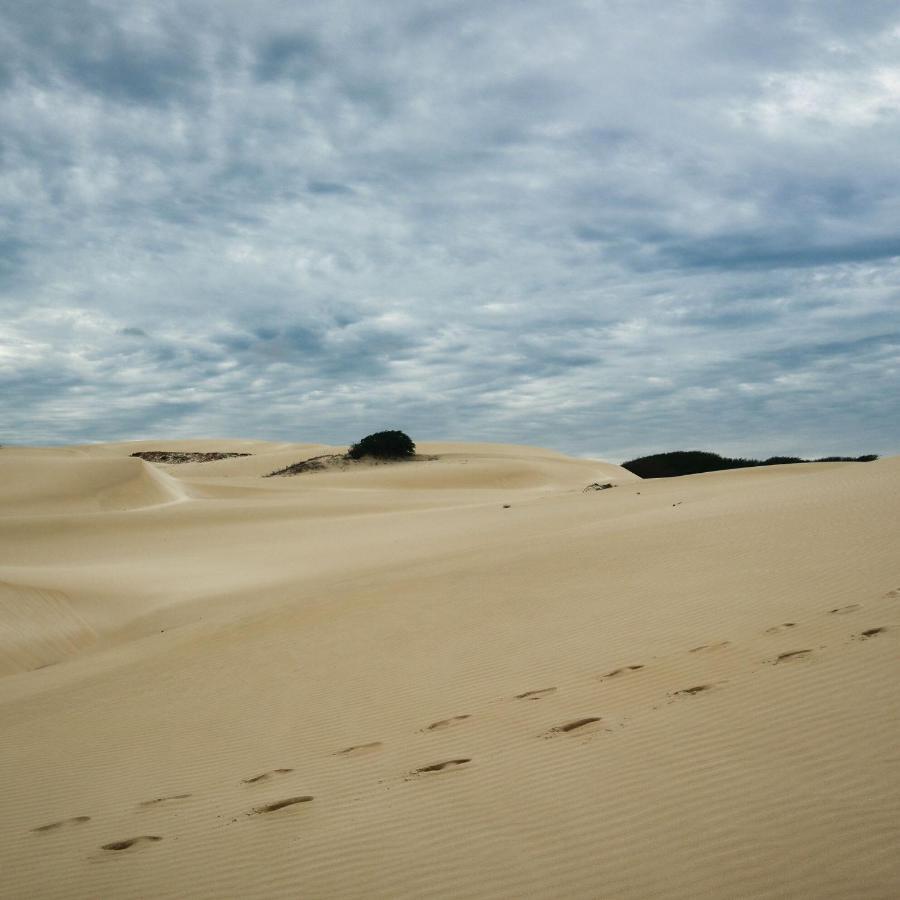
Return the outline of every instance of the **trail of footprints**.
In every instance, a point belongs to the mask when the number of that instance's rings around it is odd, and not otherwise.
[[[602,727],[603,719],[598,716],[586,716],[553,726],[539,736],[546,738],[589,733]],[[464,768],[473,761],[467,757],[459,757],[426,764],[408,772],[403,780]],[[256,816],[274,813],[287,808],[313,801],[312,795],[298,795],[253,807],[246,815]],[[100,845],[102,851],[115,853],[162,841],[163,836],[145,834]],[[91,816],[80,815],[32,828],[32,833],[45,834],[83,825],[91,821]],[[253,786],[295,773],[293,768],[284,767],[270,770],[242,779],[241,784]],[[813,655],[813,649],[796,649],[783,652],[764,662],[779,665],[807,660]],[[332,754],[341,757],[351,757],[379,751],[384,746],[379,740],[346,747]],[[470,714],[460,714],[433,722],[421,729],[420,733],[440,732],[473,718]],[[193,797],[189,792],[152,798],[138,803],[140,809],[165,806]],[[558,692],[557,686],[526,690],[511,697],[515,701],[540,701]],[[630,664],[614,669],[598,677],[601,682],[618,679],[646,668],[645,664]],[[691,697],[714,689],[714,684],[700,684],[672,691],[668,696],[672,698]],[[866,641],[883,634],[888,630],[884,625],[865,629],[852,635],[853,640]],[[689,648],[689,654],[716,651],[730,646],[730,641],[720,641]],[[764,629],[767,635],[782,634],[800,626],[795,622],[786,622]],[[856,603],[828,610],[827,615],[845,615],[862,609],[862,604]],[[883,595],[891,600],[900,596],[900,587]]]

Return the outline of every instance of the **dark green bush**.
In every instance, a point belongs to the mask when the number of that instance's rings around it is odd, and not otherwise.
[[[367,456],[378,458],[396,459],[409,458],[415,454],[415,444],[404,432],[397,430],[391,430],[370,434],[351,446],[348,452],[349,457],[353,459],[360,459]]]
[[[623,467],[642,478],[671,477],[713,471],[767,465],[777,465],[816,462],[844,461],[851,462],[867,462],[876,460],[879,456],[872,454],[856,457],[827,457],[814,460],[807,460],[796,457],[772,456],[763,461],[751,459],[723,457],[715,453],[704,451],[674,451],[639,458],[622,463]]]
[[[624,462],[623,467],[643,478],[668,477],[720,470],[753,466],[760,463],[747,459],[732,459],[723,457],[715,453],[703,451],[674,451],[644,457]]]

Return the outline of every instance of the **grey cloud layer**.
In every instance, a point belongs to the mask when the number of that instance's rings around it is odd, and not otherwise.
[[[215,434],[343,442],[379,427],[403,427],[419,439],[443,437],[527,442],[616,459],[652,450],[699,446],[748,453],[900,451],[900,206],[895,152],[900,134],[900,14],[881,2],[496,3],[276,3],[168,2],[122,4],[58,0],[39,6],[0,1],[0,370],[5,440],[44,442]]]

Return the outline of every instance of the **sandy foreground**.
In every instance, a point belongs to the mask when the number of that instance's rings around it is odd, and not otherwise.
[[[266,479],[259,476],[329,447],[218,440],[0,450],[0,896],[7,898],[788,898],[895,898],[900,896],[900,457],[867,464],[811,464],[643,482],[617,466],[521,447],[481,444],[424,444],[429,461]],[[156,466],[128,456],[143,449],[236,450],[252,456],[205,463]],[[614,489],[583,493],[590,482],[614,482]]]

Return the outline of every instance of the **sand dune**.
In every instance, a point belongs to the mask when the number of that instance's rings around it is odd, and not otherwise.
[[[4,482],[0,496],[0,515],[5,516],[19,512],[26,514],[62,514],[95,510],[133,510],[177,501],[185,498],[186,492],[182,485],[157,468],[133,458],[97,459],[51,454],[32,455],[10,454],[2,456],[2,471]]]
[[[43,590],[26,585],[12,584],[0,582],[0,675],[41,668],[71,656],[96,643],[96,632],[77,614],[67,596],[59,591]]]
[[[0,793],[0,876],[3,896],[33,898],[508,897],[896,897],[900,892],[897,682],[900,616],[900,457],[867,464],[784,466],[642,482],[620,467],[529,448],[467,444],[424,444],[419,451],[436,459],[276,478],[261,476],[298,460],[341,448],[208,439],[60,448],[0,448]],[[213,462],[155,466],[129,456],[150,449],[245,452],[252,455]],[[615,483],[612,490],[582,493],[594,481]]]

